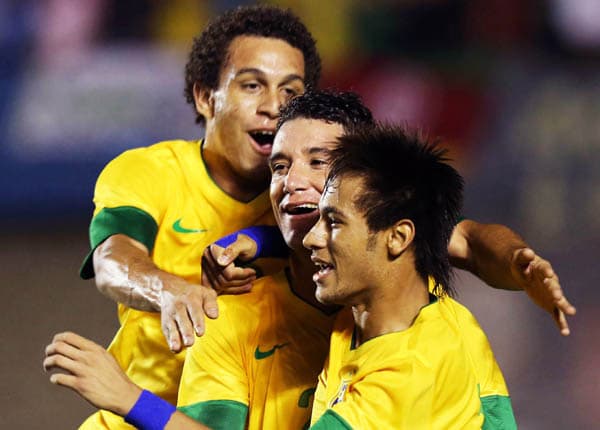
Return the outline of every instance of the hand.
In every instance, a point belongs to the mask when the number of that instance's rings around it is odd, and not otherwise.
[[[203,285],[211,286],[219,294],[242,294],[250,291],[252,287],[252,283],[256,278],[256,271],[251,268],[245,268],[237,267],[234,262],[235,260],[244,261],[249,261],[255,256],[257,248],[256,243],[249,236],[242,234],[238,234],[236,241],[225,248],[213,244],[206,248],[203,254],[202,261],[202,281]]]
[[[113,356],[100,346],[93,342],[74,333],[66,332],[55,335],[52,342],[46,348],[43,366],[46,371],[61,370],[69,373],[55,373],[50,376],[51,383],[67,387],[76,392],[95,407],[108,410],[122,416],[126,415],[136,402],[142,390],[129,379],[121,369]]]
[[[176,276],[171,276],[162,280],[163,286],[160,293],[161,327],[170,349],[174,352],[180,352],[185,347],[192,346],[195,340],[195,335],[202,336],[205,330],[204,316],[214,319],[218,317],[218,307],[216,299],[217,293],[212,289],[203,285],[191,284]]]
[[[565,296],[561,288],[558,277],[555,273],[550,263],[536,254],[531,248],[520,248],[513,253],[511,265],[511,271],[517,283],[529,296],[535,303],[551,314],[559,329],[562,335],[567,336],[570,332],[566,316],[571,316],[575,315],[576,311],[575,307],[571,305]]]

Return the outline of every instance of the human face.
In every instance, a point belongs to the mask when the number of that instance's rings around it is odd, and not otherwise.
[[[272,175],[270,190],[271,201],[276,220],[287,244],[291,249],[303,251],[302,240],[308,231],[318,219],[318,203],[322,193],[328,171],[328,154],[344,131],[340,124],[302,118],[298,118],[284,123],[277,133],[274,141],[273,150],[269,163]]]
[[[323,304],[355,305],[367,303],[379,282],[381,264],[387,257],[384,246],[380,246],[383,233],[370,233],[365,216],[355,207],[354,200],[363,190],[363,180],[356,177],[345,177],[341,180],[335,180],[329,184],[319,203],[320,216],[318,221],[307,234],[303,245],[312,251],[311,258],[319,269],[312,277],[317,286],[316,297]]]
[[[206,137],[205,148],[215,151],[224,160],[226,165],[220,166],[234,175],[251,182],[261,179],[264,183],[268,177],[267,159],[271,153],[274,134],[280,106],[294,96],[304,92],[304,60],[302,52],[280,39],[249,36],[239,36],[233,40],[229,46],[227,60],[220,74],[219,87],[209,93],[206,106],[200,106],[199,111],[206,108]],[[196,105],[202,96],[200,91]]]

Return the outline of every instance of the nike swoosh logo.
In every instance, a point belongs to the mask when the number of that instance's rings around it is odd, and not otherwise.
[[[255,359],[259,360],[264,359],[273,355],[277,349],[280,349],[288,345],[288,343],[283,343],[285,344],[277,344],[270,349],[271,350],[264,351],[260,351],[259,347],[257,346],[254,353]]]
[[[200,233],[208,231],[205,229],[189,229],[182,226],[181,225],[181,218],[175,221],[172,226],[173,230],[179,233]]]

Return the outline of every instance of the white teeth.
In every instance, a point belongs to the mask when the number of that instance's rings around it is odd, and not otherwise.
[[[257,131],[254,133],[267,136],[273,136],[274,132],[272,131],[264,131],[260,130],[262,131]]]
[[[313,203],[307,203],[297,206],[297,208],[313,209],[317,209],[318,207],[318,205]]]

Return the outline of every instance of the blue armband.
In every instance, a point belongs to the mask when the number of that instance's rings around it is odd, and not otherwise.
[[[125,421],[141,430],[163,430],[170,418],[172,414],[176,411],[176,407],[147,390],[143,390],[140,396],[128,414],[124,417]]]
[[[244,234],[251,238],[256,243],[257,251],[255,256],[252,261],[258,258],[271,257],[286,258],[288,255],[288,249],[285,243],[278,227],[262,225],[260,226],[254,226],[242,229],[234,233],[224,237],[214,243],[224,248],[228,246],[237,240],[238,234]]]

